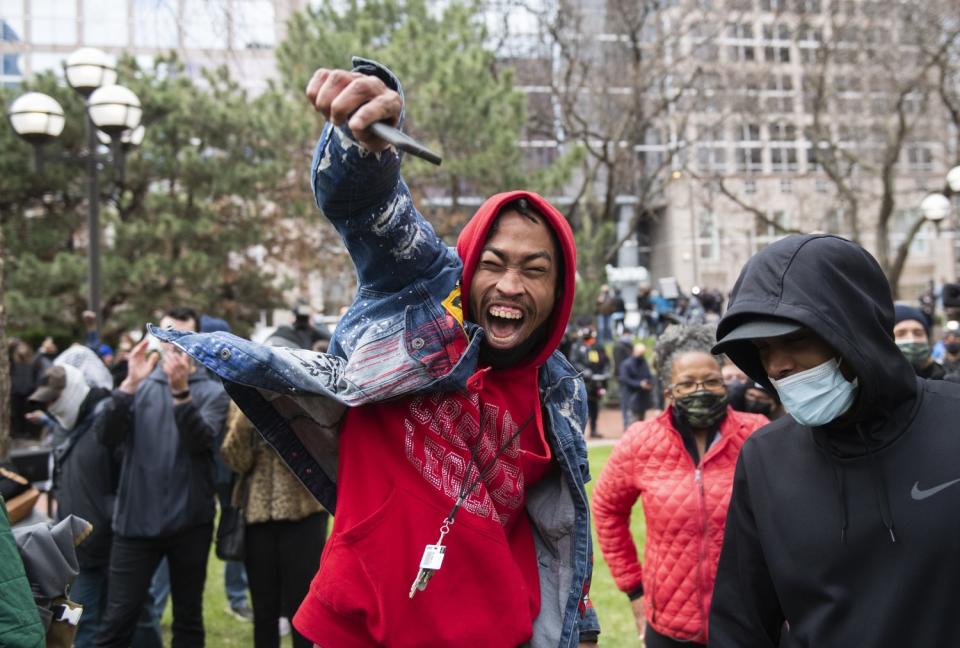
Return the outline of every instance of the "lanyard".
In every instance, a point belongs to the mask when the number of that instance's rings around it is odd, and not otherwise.
[[[464,475],[464,479],[453,507],[444,521],[444,525],[452,525],[457,512],[465,500],[473,491],[482,479],[484,473],[488,471],[531,422],[535,415],[534,411],[519,427],[499,448],[492,459],[485,465],[481,467],[476,462],[476,444],[470,448],[471,452],[471,458],[467,465]],[[467,481],[474,465],[478,465],[478,476],[467,486]]]
[[[504,443],[483,467],[478,464],[476,454],[476,444],[470,447],[471,457],[467,465],[459,492],[451,511],[443,520],[440,529],[440,537],[436,544],[426,546],[420,562],[420,568],[408,594],[411,599],[419,591],[424,591],[433,574],[440,569],[446,549],[443,543],[445,536],[449,534],[456,515],[465,500],[473,491],[482,479],[484,474],[488,471],[535,417],[535,411],[527,419]],[[473,481],[468,481],[472,470],[476,466],[478,475]]]

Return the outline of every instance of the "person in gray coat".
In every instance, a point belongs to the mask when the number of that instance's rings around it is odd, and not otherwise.
[[[131,351],[128,376],[111,395],[100,439],[107,446],[123,448],[122,467],[113,522],[114,538],[110,558],[107,603],[96,640],[96,646],[129,647],[153,574],[162,558],[168,558],[173,606],[173,645],[204,645],[202,599],[215,510],[213,446],[225,423],[230,399],[217,381],[205,370],[198,370],[190,358],[171,345],[162,344],[157,352],[148,351],[149,340],[143,340]],[[197,331],[197,317],[191,309],[173,309],[161,321],[161,328]]]

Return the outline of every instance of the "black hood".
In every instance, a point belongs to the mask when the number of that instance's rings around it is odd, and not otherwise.
[[[860,246],[840,237],[828,235],[795,235],[775,242],[754,255],[743,268],[731,294],[729,309],[718,325],[717,338],[721,339],[740,324],[758,316],[773,316],[793,320],[812,330],[836,350],[858,378],[858,397],[846,420],[862,424],[868,433],[897,434],[895,430],[877,430],[903,402],[914,399],[916,392],[915,373],[893,340],[894,308],[889,283],[876,260]],[[772,385],[762,366],[756,348],[749,342],[732,343],[724,352],[752,379],[773,390]],[[886,439],[873,438],[882,444]]]

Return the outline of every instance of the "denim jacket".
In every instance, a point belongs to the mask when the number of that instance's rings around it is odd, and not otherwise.
[[[150,329],[161,338],[173,342],[223,378],[227,391],[313,495],[331,512],[335,511],[337,432],[345,408],[417,394],[462,391],[477,372],[478,353],[485,332],[463,318],[459,305],[460,258],[440,240],[414,206],[408,189],[399,174],[400,156],[392,148],[375,155],[359,147],[346,128],[326,125],[312,161],[312,180],[318,206],[338,230],[356,266],[359,288],[353,304],[338,325],[328,353],[261,346],[223,332],[200,334]],[[540,570],[541,611],[535,622],[532,646],[575,646],[581,638],[593,640],[599,631],[599,622],[587,595],[593,566],[589,508],[584,485],[590,478],[583,432],[586,415],[585,388],[576,370],[556,351],[539,370],[540,397],[552,449],[561,469],[554,480],[548,476],[527,491],[527,509],[533,526]],[[376,74],[399,91],[399,83],[388,70],[372,62],[353,59],[357,70]]]

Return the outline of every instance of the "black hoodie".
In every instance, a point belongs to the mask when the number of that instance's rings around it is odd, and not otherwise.
[[[778,316],[801,322],[831,345],[858,377],[858,396],[844,420],[811,430],[787,415],[757,432],[744,444],[737,467],[710,617],[710,647],[737,648],[776,646],[784,620],[789,624],[789,645],[823,648],[934,646],[960,646],[960,577],[960,432],[960,385],[919,379],[893,341],[893,306],[889,286],[877,262],[860,247],[836,236],[791,236],[762,250],[746,264],[733,290],[730,308],[718,326],[718,339],[752,316]],[[753,345],[742,342],[726,352],[753,380],[772,387]]]

